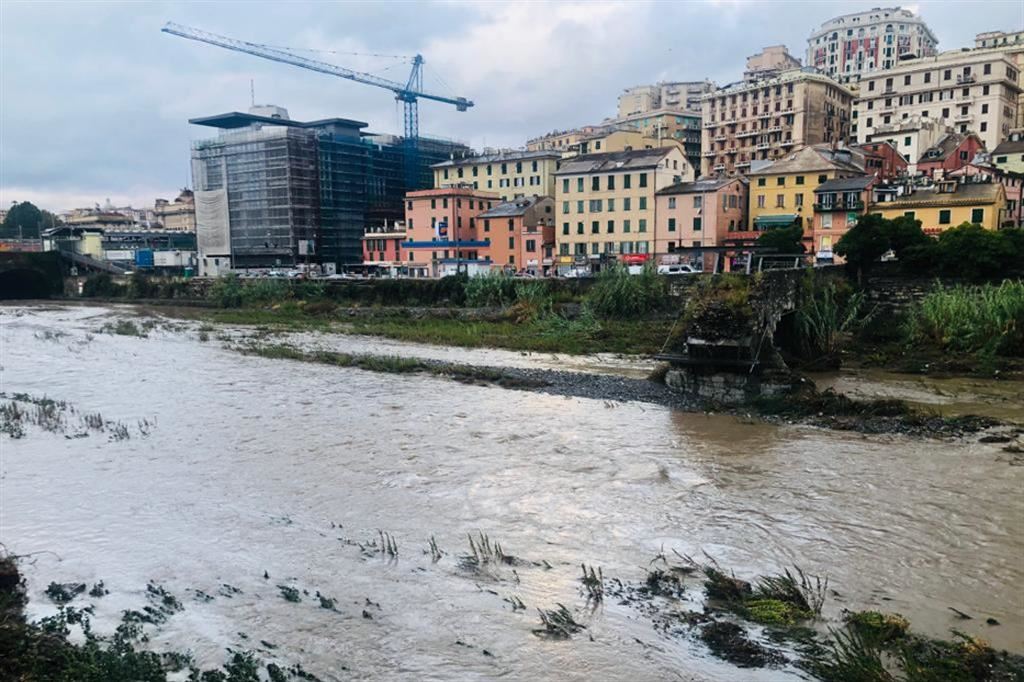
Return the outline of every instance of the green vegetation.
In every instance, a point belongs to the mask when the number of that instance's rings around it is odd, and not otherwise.
[[[618,265],[607,268],[599,273],[593,286],[585,297],[585,303],[598,317],[624,319],[633,319],[646,316],[663,309],[668,304],[668,285],[666,279],[658,275],[651,264],[646,264],[639,275],[631,275],[626,267]]]
[[[42,230],[48,229],[60,224],[60,219],[52,213],[40,209],[29,201],[11,204],[3,221],[0,225],[0,237],[8,239],[38,239]]]
[[[908,322],[910,339],[915,342],[932,344],[943,350],[990,355],[996,354],[1017,357],[1024,356],[1024,280],[1007,280],[998,285],[986,285],[978,287],[957,287],[945,290],[938,287],[913,308]]]
[[[768,229],[759,236],[756,242],[757,246],[774,248],[778,254],[800,254],[805,252],[803,241],[803,229],[799,223],[790,226]]]
[[[874,313],[869,313],[865,316],[860,315],[864,301],[864,293],[854,292],[847,286],[841,287],[833,283],[829,283],[821,287],[810,287],[802,303],[796,312],[796,322],[801,353],[806,358],[817,358],[821,356],[836,356],[846,335],[865,322]]]

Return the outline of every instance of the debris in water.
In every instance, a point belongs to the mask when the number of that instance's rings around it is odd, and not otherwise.
[[[557,603],[558,608],[553,610],[538,610],[543,628],[534,629],[532,632],[537,635],[557,639],[565,639],[587,627],[575,621],[570,611],[562,603]]]
[[[283,585],[278,585],[281,596],[287,601],[295,603],[301,602],[301,598],[299,590],[294,587]]]
[[[785,659],[779,652],[769,649],[747,637],[746,632],[740,625],[727,621],[717,621],[708,624],[703,627],[700,635],[701,639],[709,648],[714,655],[742,668],[761,667],[771,664],[783,663]]]
[[[51,582],[45,590],[45,594],[55,603],[59,605],[67,604],[79,595],[85,592],[87,586],[83,583],[61,583]]]

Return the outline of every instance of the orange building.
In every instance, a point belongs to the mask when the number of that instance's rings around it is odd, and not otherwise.
[[[369,266],[375,266],[380,269],[392,271],[397,275],[399,269],[404,265],[401,260],[401,245],[407,238],[405,224],[401,221],[395,221],[389,226],[386,221],[381,225],[367,226],[362,239],[363,257],[363,264]]]
[[[472,273],[491,266],[492,262],[489,255],[490,244],[481,235],[481,227],[478,222],[479,215],[502,202],[496,193],[476,190],[466,183],[442,188],[410,192],[405,195],[406,239],[401,245],[402,259],[411,277],[437,277],[463,270]]]
[[[541,275],[549,274],[553,262],[554,240],[554,198],[535,195],[501,203],[478,215],[476,223],[479,238],[489,242],[488,255],[495,265],[512,271]]]

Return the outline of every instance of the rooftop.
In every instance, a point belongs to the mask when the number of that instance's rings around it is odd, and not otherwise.
[[[655,194],[662,195],[691,194],[697,193],[714,192],[734,182],[749,183],[744,177],[715,177],[713,178],[706,178],[691,182],[678,183],[660,190]]]
[[[911,194],[900,196],[892,201],[880,202],[873,205],[876,209],[895,208],[926,207],[950,205],[964,205],[993,203],[998,200],[1001,187],[999,183],[985,182],[967,182],[957,184],[955,191],[940,191],[940,185],[924,188],[917,188]]]
[[[836,87],[852,98],[853,93],[848,86],[840,84],[829,77],[819,73],[812,67],[803,67],[784,71],[775,77],[756,81],[741,81],[730,84],[702,96],[702,101],[750,90],[754,90],[795,81],[814,81]]]
[[[479,214],[478,218],[493,218],[510,217],[524,215],[526,211],[535,206],[546,197],[535,195],[514,200],[503,202],[483,213]]]
[[[751,171],[748,175],[752,176],[761,175],[774,175],[804,172],[835,170],[858,174],[864,174],[863,151],[857,149],[843,148],[833,149],[827,145],[814,145],[804,147],[788,155],[774,161],[765,167],[756,171]]]
[[[814,191],[816,193],[839,192],[848,191],[860,191],[866,189],[875,182],[875,176],[854,176],[856,177],[838,178],[829,180],[819,185]]]
[[[993,155],[1013,154],[1018,153],[1024,153],[1024,136],[1020,139],[1016,140],[1006,140],[997,145],[991,153]]]
[[[492,154],[483,154],[472,156],[467,156],[453,159],[432,165],[432,168],[450,167],[483,163],[496,163],[511,161],[531,160],[544,158],[561,159],[561,154],[553,150],[542,150],[534,151],[520,150],[518,151],[504,152]]]
[[[973,137],[981,144],[980,139],[972,133],[965,134],[955,133],[946,133],[935,145],[924,151],[918,163],[925,162],[933,162],[942,161],[946,159],[958,149],[969,137]]]
[[[235,111],[212,116],[189,119],[189,123],[223,129],[231,129],[244,128],[256,124],[283,126],[301,128],[314,128],[338,125],[360,128],[368,127],[367,123],[350,119],[340,118],[333,118],[307,122],[296,121],[289,119],[265,116]]]
[[[669,153],[679,148],[675,147],[663,147],[659,148],[631,150],[584,155],[572,158],[564,162],[560,170],[556,171],[554,175],[577,174],[625,170],[654,168]]]

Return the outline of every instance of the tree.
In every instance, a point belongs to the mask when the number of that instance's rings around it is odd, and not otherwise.
[[[1001,275],[1016,265],[1020,256],[1015,241],[1010,234],[1010,230],[999,232],[966,222],[940,233],[935,251],[936,259],[939,270],[944,275],[962,277],[969,279],[983,279]]]
[[[902,216],[891,220],[884,220],[882,224],[882,230],[889,240],[890,247],[901,261],[909,249],[932,243],[931,239],[921,230],[921,221],[915,219],[908,216]]]
[[[757,240],[757,246],[774,248],[779,254],[792,254],[803,253],[805,249],[802,242],[803,230],[799,224],[794,224],[790,226],[770,229],[762,233]]]
[[[47,211],[42,211],[32,203],[27,202],[13,203],[6,216],[0,229],[0,234],[7,238],[14,238],[35,239],[39,238],[41,230],[52,227],[60,222],[57,217]]]
[[[856,225],[844,234],[834,248],[835,253],[845,258],[849,266],[856,270],[859,284],[864,272],[872,266],[884,254],[891,248],[888,232],[891,222],[876,214],[869,214],[861,218]]]

